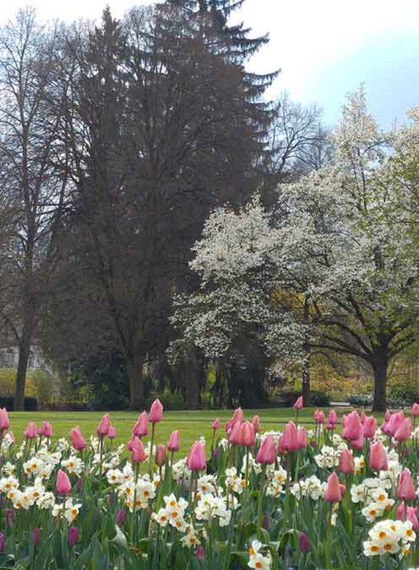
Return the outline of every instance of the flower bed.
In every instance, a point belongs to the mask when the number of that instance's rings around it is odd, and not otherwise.
[[[419,565],[417,530],[419,428],[415,428],[414,421],[419,412],[418,404],[412,407],[413,420],[402,413],[387,413],[382,427],[377,427],[375,418],[352,412],[342,418],[342,436],[336,433],[338,418],[333,409],[326,418],[321,410],[315,410],[312,431],[298,426],[298,414],[303,402],[300,398],[295,405],[295,421],[287,423],[284,432],[263,432],[263,424],[257,415],[247,422],[240,407],[224,427],[218,419],[212,425],[213,438],[207,442],[198,438],[185,457],[181,450],[181,434],[174,430],[166,446],[159,442],[158,423],[164,419],[160,401],[154,402],[149,413],[140,414],[127,445],[115,445],[116,430],[107,413],[102,419],[95,434],[86,439],[77,427],[71,428],[68,439],[52,440],[52,425],[46,422],[39,428],[33,423],[28,423],[22,444],[15,443],[6,410],[0,410],[1,466],[0,489],[0,567],[43,569],[196,569],[237,570],[246,568],[299,569],[335,568],[344,569],[413,568]]]

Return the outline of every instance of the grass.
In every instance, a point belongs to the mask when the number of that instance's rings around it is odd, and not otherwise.
[[[219,416],[223,423],[231,416],[232,410],[195,410],[193,411],[172,411],[164,412],[164,420],[156,427],[157,442],[166,443],[171,432],[176,429],[180,431],[181,443],[181,451],[186,453],[193,441],[202,435],[210,442],[212,420]],[[33,421],[40,425],[45,419],[53,424],[53,438],[67,436],[71,427],[78,425],[86,438],[92,433],[95,433],[96,427],[104,412],[59,412],[39,411],[37,412],[10,412],[11,429],[19,441],[22,437],[23,431],[28,421]],[[263,431],[272,430],[281,430],[286,422],[296,419],[294,409],[286,408],[271,409],[245,410],[246,417],[250,419],[254,414],[258,414],[261,419]],[[137,412],[110,412],[111,419],[117,430],[117,437],[115,441],[117,444],[127,442],[138,414]],[[313,425],[313,409],[305,409],[299,413],[299,423],[310,429]],[[338,409],[339,417],[348,410]],[[221,435],[225,433],[223,425],[220,431]]]

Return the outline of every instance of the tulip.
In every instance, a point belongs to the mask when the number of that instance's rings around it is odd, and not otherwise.
[[[206,556],[205,555],[205,550],[203,546],[199,544],[195,550],[194,555],[195,559],[200,560],[204,560]]]
[[[412,432],[412,422],[410,418],[407,418],[403,420],[403,421],[399,426],[397,430],[394,435],[394,437],[398,442],[402,442],[407,440],[409,439]]]
[[[341,501],[343,494],[343,490],[337,475],[334,471],[328,478],[324,497],[326,501],[331,502],[337,502]]]
[[[306,533],[302,532],[299,537],[299,543],[300,551],[303,553],[307,553],[309,550],[310,552],[310,544],[309,539]]]
[[[48,421],[44,421],[40,429],[39,430],[39,435],[49,438],[53,437],[52,436],[52,426]]]
[[[361,423],[364,424],[365,420],[367,416],[366,417],[365,411],[362,411],[360,418]]]
[[[376,429],[377,429],[377,422],[375,417],[373,416],[367,416],[365,419],[363,426],[364,426],[364,436],[368,439],[374,437]]]
[[[166,456],[166,446],[161,444],[157,445],[155,457],[155,462],[157,466],[161,467],[164,465]]]
[[[347,416],[345,420],[345,424],[343,430],[343,438],[349,441],[359,441],[362,436],[364,432],[362,424],[360,420],[359,414],[355,411],[353,411]]]
[[[112,425],[111,424],[109,428],[108,435],[107,433],[108,438],[112,440],[116,438],[117,432],[116,428]]]
[[[74,546],[78,541],[79,537],[79,531],[77,527],[73,526],[71,526],[68,531],[68,543],[70,546]]]
[[[159,399],[155,399],[150,408],[150,411],[148,415],[148,421],[152,423],[157,423],[163,420],[163,406],[160,401]]]
[[[261,425],[260,418],[258,415],[254,415],[252,419],[252,423],[254,427],[255,433],[260,433],[261,429]]]
[[[111,424],[110,423],[110,418],[108,413],[104,414],[99,423],[96,431],[99,437],[99,438],[103,439],[108,433]]]
[[[142,437],[147,436],[148,432],[148,417],[147,412],[143,411],[138,417],[135,425],[133,429],[133,433],[135,436]]]
[[[5,524],[6,528],[10,526],[14,526],[16,523],[16,519],[15,510],[12,508],[8,508],[10,509],[6,509],[5,514]]]
[[[41,531],[40,527],[34,527],[32,533],[32,538],[31,536],[32,542],[35,546],[39,544],[41,541]]]
[[[293,405],[294,409],[298,410],[302,409],[304,404],[303,403],[303,396],[300,396]]]
[[[383,445],[381,441],[377,441],[377,442],[371,445],[370,450],[369,464],[371,468],[376,471],[380,471],[380,470],[384,471],[388,470],[388,464],[387,455]]]
[[[408,520],[412,522],[412,526],[413,530],[419,530],[419,522],[416,513],[416,508],[412,506],[408,506],[404,503],[401,503],[397,508],[396,514],[396,518],[403,521]]]
[[[37,428],[35,423],[33,422],[29,422],[26,427],[24,431],[24,437],[27,439],[33,439],[37,437]]]
[[[200,441],[196,441],[191,447],[188,454],[186,462],[188,468],[192,471],[202,471],[206,469],[206,464],[205,445]]]
[[[325,420],[325,415],[323,411],[321,410],[316,409],[313,414],[314,419],[317,424],[324,424]]]
[[[132,462],[136,464],[140,463],[146,460],[147,456],[142,442],[139,438],[135,438],[132,442],[131,455]],[[151,448],[150,453],[151,455],[152,450]]]
[[[244,413],[241,407],[240,407],[235,410],[231,419],[231,422],[233,425],[238,422],[242,423],[244,420]]]
[[[391,416],[392,415],[390,410],[387,409],[385,414],[384,421],[387,422],[390,420]]]
[[[87,443],[82,434],[80,429],[77,425],[76,427],[70,429],[70,437],[73,448],[79,451],[82,451],[87,445]]]
[[[254,427],[252,423],[247,421],[240,425],[239,438],[239,445],[247,447],[252,447],[255,443],[255,434]]]
[[[397,495],[399,499],[407,501],[411,500],[415,500],[416,496],[416,492],[412,477],[409,469],[405,468],[400,474],[399,481],[397,489]]]
[[[299,443],[297,433],[297,427],[293,421],[287,423],[283,434],[281,439],[283,439],[282,446],[289,451],[294,451],[299,449]]]
[[[55,490],[58,495],[63,495],[70,494],[72,490],[72,487],[71,482],[68,476],[65,472],[60,469],[59,469],[57,473],[56,485]]]
[[[419,403],[413,403],[411,410],[412,416],[416,417],[419,416]],[[0,425],[0,430],[1,428],[1,423]],[[0,411],[1,413],[1,409]]]
[[[180,442],[179,431],[177,430],[172,432],[169,438],[167,446],[167,449],[172,452],[179,451],[180,447]]]
[[[256,463],[267,464],[271,464],[275,463],[276,457],[276,452],[274,439],[270,436],[266,436],[263,440],[257,453],[256,458]]]
[[[307,447],[307,431],[305,428],[301,427],[297,429],[297,438],[298,446],[299,448],[303,448]]]
[[[337,422],[337,414],[335,410],[333,409],[329,411],[328,418],[328,425],[330,425],[335,426]]]
[[[363,435],[361,435],[359,439],[355,440],[353,440],[350,442],[353,448],[359,450],[363,449],[365,443],[365,439]]]
[[[240,444],[240,436],[241,422],[236,422],[232,427],[231,431],[230,431],[228,439],[230,443],[236,444]]]
[[[0,552],[3,552],[5,547],[5,540],[6,542],[5,534],[2,532],[0,532]]]
[[[339,460],[339,471],[345,474],[349,474],[354,473],[354,461],[352,453],[347,449],[344,449],[341,454]]]
[[[211,425],[211,429],[216,430],[220,429],[221,423],[220,418],[216,418],[212,423]]]
[[[10,423],[7,410],[6,408],[0,408],[0,432],[4,432],[5,431],[10,427]]]
[[[394,437],[401,424],[402,424],[405,418],[404,414],[402,412],[398,412],[393,414],[392,414],[387,426],[388,432],[392,437]]]
[[[134,435],[132,435],[132,436],[129,441],[128,440],[127,447],[128,451],[132,451],[135,446],[135,443],[138,438]]]
[[[125,522],[126,518],[126,511],[123,509],[119,509],[116,513],[116,522],[118,526],[122,526]]]

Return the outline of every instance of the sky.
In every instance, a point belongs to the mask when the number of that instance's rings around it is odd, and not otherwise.
[[[402,121],[408,108],[419,104],[419,0],[292,0],[246,0],[240,11],[233,18],[251,26],[255,35],[269,33],[270,42],[255,55],[249,65],[251,71],[266,72],[281,68],[281,72],[268,94],[268,98],[274,98],[286,90],[292,99],[307,105],[315,102],[323,108],[325,123],[334,124],[339,120],[341,106],[344,102],[346,94],[364,83],[371,112],[383,127],[389,127],[395,120]],[[59,18],[68,21],[80,18],[98,19],[104,6],[108,2],[114,15],[119,17],[134,4],[153,4],[151,0],[33,0],[0,0],[0,24],[12,18],[16,10],[29,4],[34,7],[42,20]]]

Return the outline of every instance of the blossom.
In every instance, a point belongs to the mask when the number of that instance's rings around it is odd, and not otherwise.
[[[162,421],[163,417],[163,406],[160,401],[159,399],[155,399],[150,408],[150,411],[148,415],[148,421],[152,423],[156,423]]]

